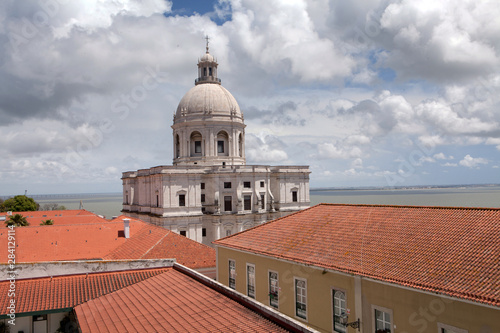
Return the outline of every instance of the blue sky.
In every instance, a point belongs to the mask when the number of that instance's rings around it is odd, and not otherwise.
[[[223,86],[234,95],[245,115],[246,131],[246,155],[248,164],[310,165],[312,187],[395,186],[500,183],[500,27],[498,23],[500,3],[491,1],[409,1],[355,0],[346,2],[323,0],[293,0],[254,1],[246,0],[203,1],[126,0],[23,1],[7,0],[0,4],[0,95],[0,195],[30,193],[121,192],[121,172],[172,163],[172,117],[181,98],[193,85],[197,73],[196,61],[205,51],[205,34],[210,36],[210,52],[217,57]]]

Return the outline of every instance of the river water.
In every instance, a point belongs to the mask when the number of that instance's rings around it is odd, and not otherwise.
[[[311,190],[310,195],[311,205],[322,203],[371,204],[392,205],[442,206],[463,207],[500,207],[500,186],[482,186],[478,187],[427,188],[403,189],[362,189]],[[78,194],[39,196],[32,196],[42,206],[46,203],[57,203],[64,206],[68,209],[79,209],[81,201],[84,209],[109,218],[120,215],[120,211],[122,207],[122,193],[101,193],[99,194]]]

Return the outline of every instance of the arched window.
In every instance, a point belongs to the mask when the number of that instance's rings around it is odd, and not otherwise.
[[[202,134],[196,131],[191,134],[190,139],[190,155],[191,157],[198,156],[203,156],[202,139]]]
[[[229,156],[229,149],[228,138],[229,138],[228,134],[224,131],[220,131],[217,135],[217,155],[220,156]]]
[[[208,68],[204,67],[204,76],[207,76],[207,69]]]

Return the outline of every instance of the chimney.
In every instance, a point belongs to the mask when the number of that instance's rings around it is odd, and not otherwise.
[[[123,218],[124,226],[124,237],[127,238],[125,239],[130,238],[130,219],[126,218],[124,220]]]

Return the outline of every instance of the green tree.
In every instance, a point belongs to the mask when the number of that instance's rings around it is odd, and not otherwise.
[[[10,226],[13,225],[17,227],[24,226],[29,226],[29,224],[27,220],[23,215],[19,214],[16,214],[8,218],[10,219],[5,222],[6,226]]]
[[[3,211],[23,212],[26,211],[37,211],[39,207],[39,204],[35,202],[35,200],[24,195],[18,195],[16,196],[8,199],[4,201],[3,206]]]
[[[39,224],[42,226],[47,225],[53,225],[54,223],[55,222],[51,219],[46,219],[48,220],[42,221],[43,222]]]
[[[0,198],[0,212],[4,211],[4,200]]]
[[[45,211],[52,210],[66,210],[66,207],[62,205],[58,205],[57,203],[47,203],[42,206],[41,210]]]

